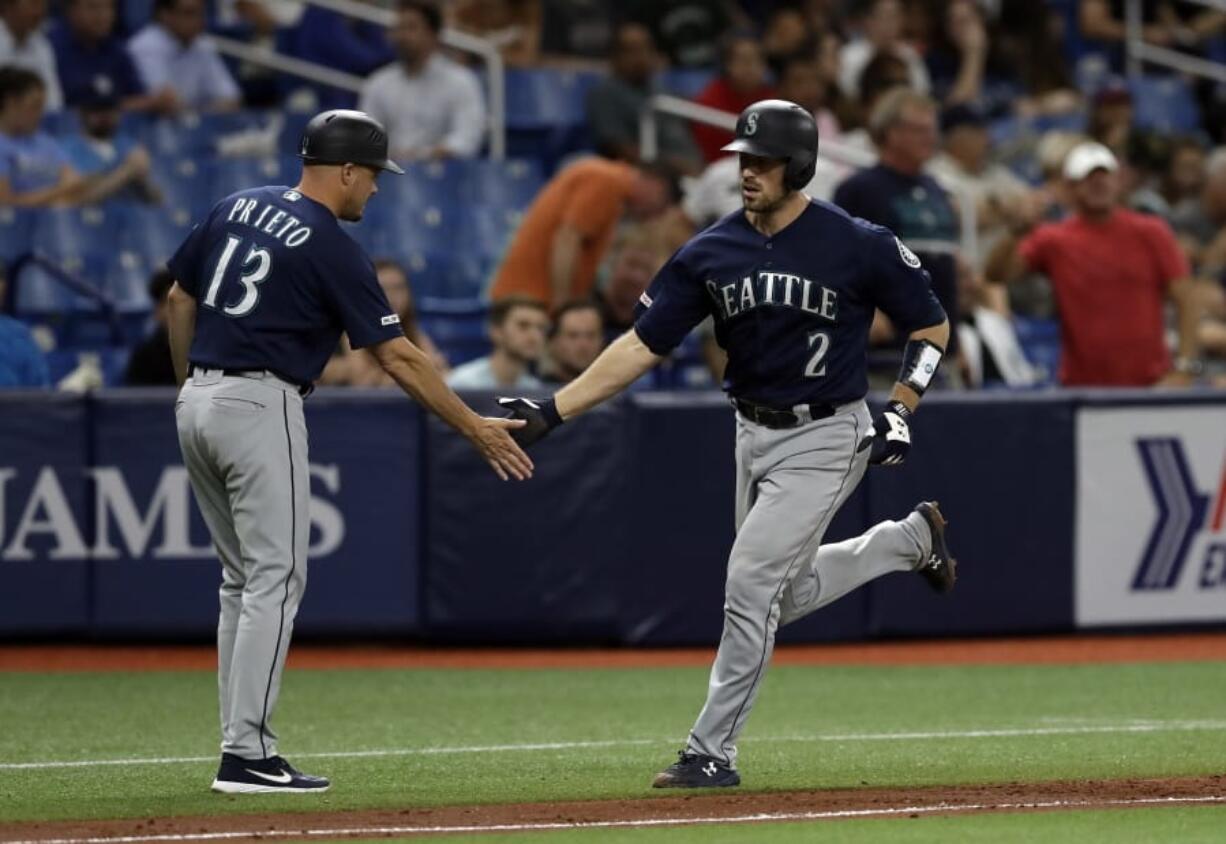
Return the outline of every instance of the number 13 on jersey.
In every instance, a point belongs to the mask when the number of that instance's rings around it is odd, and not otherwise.
[[[232,317],[242,317],[252,312],[259,302],[258,285],[265,281],[272,268],[272,255],[267,249],[252,244],[241,262],[239,281],[244,287],[240,300],[219,308],[223,313]],[[226,243],[214,269],[203,303],[207,307],[217,310],[217,299],[228,269],[243,242],[242,238],[228,234]]]

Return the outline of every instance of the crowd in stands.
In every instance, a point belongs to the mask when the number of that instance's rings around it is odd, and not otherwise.
[[[927,268],[938,296],[958,328],[943,383],[950,387],[1226,385],[1226,86],[1157,67],[1127,78],[1125,0],[356,0],[372,13],[361,20],[303,0],[0,0],[0,228],[8,238],[32,237],[14,221],[64,208],[147,208],[158,230],[141,253],[151,264],[219,195],[266,171],[291,184],[294,118],[328,107],[361,107],[388,127],[393,157],[409,166],[411,176],[372,201],[370,219],[351,231],[367,250],[411,340],[426,348],[457,389],[530,389],[571,380],[634,318],[636,304],[659,266],[694,232],[740,207],[739,161],[720,150],[732,134],[724,128],[661,113],[651,162],[640,145],[640,117],[652,96],[666,92],[733,115],[755,100],[780,96],[814,113],[825,151],[807,194],[892,229]],[[19,242],[2,244],[10,295],[33,270],[104,289],[141,271],[149,286],[127,283],[129,311],[142,319],[106,383],[168,383],[162,310],[169,277],[154,264],[93,272],[89,259],[50,269]],[[0,385],[98,384],[54,353],[100,341],[61,336],[22,310],[1,284],[0,316]],[[1226,11],[1176,0],[1140,0],[1145,40],[1210,62],[1226,62]],[[491,114],[483,68],[472,54],[448,46],[448,31],[487,40],[506,61],[512,162],[496,173],[506,195],[487,194]],[[355,77],[352,91],[224,57],[210,35],[234,39]],[[679,353],[682,363],[654,386],[717,385],[723,362],[708,324]],[[342,343],[321,382],[334,385],[386,386],[381,370]],[[871,332],[874,384],[886,385],[897,370],[900,339],[880,315]],[[218,135],[186,148],[182,128],[211,119]],[[539,126],[513,112],[533,96],[544,104]],[[562,99],[574,103],[575,125],[567,125]],[[271,166],[243,167],[243,155]]]

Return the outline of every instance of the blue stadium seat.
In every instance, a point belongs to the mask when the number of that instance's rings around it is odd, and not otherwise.
[[[56,384],[73,371],[81,364],[83,356],[92,354],[98,357],[104,380],[104,384],[109,387],[122,385],[131,349],[126,346],[94,345],[83,346],[63,347],[52,350],[46,354],[51,383]]]
[[[1200,126],[1200,112],[1194,96],[1187,82],[1177,76],[1141,76],[1130,81],[1130,87],[1133,97],[1135,112],[1135,125],[1141,128],[1167,132],[1192,132]]]
[[[1061,354],[1060,327],[1057,319],[1042,319],[1014,316],[1013,322],[1018,341],[1028,361],[1037,369],[1040,377],[1037,385],[1050,385],[1057,383]]]
[[[693,99],[707,86],[716,75],[713,70],[702,68],[672,68],[658,75],[657,82],[660,89],[664,92],[688,99]]]
[[[490,346],[486,331],[487,307],[479,298],[441,300],[428,297],[419,297],[417,310],[420,327],[436,344],[452,366],[456,366],[489,353]]]
[[[544,180],[539,162],[520,159],[511,159],[506,161],[480,160],[466,162],[460,186],[460,197],[469,202],[489,207],[524,209],[531,203],[544,184]]]
[[[167,213],[163,207],[142,205],[131,208],[128,213],[129,224],[120,235],[120,241],[124,247],[137,255],[144,270],[149,273],[166,263],[190,232],[194,221],[189,218],[183,218]]]
[[[437,161],[421,163],[409,163],[404,165],[405,173],[401,175],[385,174],[378,179],[379,194],[372,199],[368,210],[377,213],[394,208],[398,210],[428,207],[435,205],[451,205],[458,201],[465,172],[470,163],[465,161]]]
[[[122,309],[148,310],[149,305],[144,293],[147,274],[139,252],[125,244],[123,233],[134,231],[131,207],[119,202],[81,208],[45,209],[38,217],[30,240],[34,251],[82,281],[110,295]],[[44,269],[34,268],[33,277],[40,281],[30,283],[34,292],[26,291],[22,296],[35,296],[40,305],[49,299],[39,288],[53,279]],[[84,296],[69,292],[69,306],[75,310],[97,310],[98,304]],[[57,292],[52,298],[61,298]],[[60,283],[57,288],[67,289]]]
[[[32,232],[37,212],[0,205],[0,261],[7,267],[29,251]]]
[[[288,181],[296,183],[297,171],[290,172],[287,180],[285,176],[286,160],[280,156],[269,156],[265,157],[252,157],[218,158],[212,162],[209,169],[211,174],[206,191],[206,204],[208,208],[230,194],[255,187],[284,184]]]
[[[600,74],[590,72],[514,68],[508,70],[506,76],[506,110],[508,127],[515,129],[537,129],[580,124],[585,121],[584,100],[587,90],[601,78]]]
[[[209,185],[211,168],[191,157],[154,156],[152,173],[153,179],[163,196],[162,210],[176,225],[190,227],[200,220],[211,207],[209,201],[213,189]]]

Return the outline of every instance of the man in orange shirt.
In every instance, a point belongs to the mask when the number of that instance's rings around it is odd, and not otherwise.
[[[529,207],[510,244],[490,290],[490,299],[495,301],[517,294],[537,299],[551,309],[564,302],[588,297],[593,289],[597,267],[607,251],[623,211],[640,220],[653,217],[668,207],[674,195],[671,178],[665,172],[597,158],[586,158],[565,168],[547,184]]]
[[[1197,330],[1200,308],[1187,263],[1165,221],[1117,206],[1120,194],[1117,160],[1110,149],[1096,142],[1083,142],[1069,153],[1062,167],[1074,213],[1062,222],[1043,224],[1023,236],[1007,238],[994,249],[985,271],[990,280],[1009,283],[1031,269],[1049,276],[1059,308],[1062,340],[1061,383],[1066,386],[1122,386],[1177,385],[1190,383],[1203,367],[1198,356]],[[1174,300],[1179,312],[1178,355],[1173,363],[1166,345],[1164,314],[1166,299]]]

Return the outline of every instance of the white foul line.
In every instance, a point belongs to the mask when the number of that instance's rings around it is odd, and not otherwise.
[[[1200,721],[1143,721],[1120,724],[951,731],[829,734],[753,737],[751,741],[780,743],[898,741],[1032,737],[1064,735],[1151,733],[1199,731],[1226,731],[1226,720],[1204,720]],[[379,749],[350,751],[308,752],[291,754],[297,759],[373,758],[462,754],[506,753],[560,750],[582,750],[668,744],[675,738],[590,741]],[[14,762],[0,762],[0,771],[62,769],[119,766],[191,764],[215,762],[219,756],[122,758],[114,759]]]
[[[767,813],[720,817],[673,818],[503,824],[417,827],[405,826],[382,826],[285,830],[261,830],[128,836],[0,841],[0,844],[153,844],[157,842],[195,842],[261,838],[285,838],[338,837],[542,831],[613,828],[634,828],[827,820],[930,814],[952,814],[991,810],[1015,811],[1023,810],[1130,807],[1139,806],[1226,803],[1226,796],[1178,796],[1100,800],[1060,800],[1011,803],[956,804],[811,812]]]

